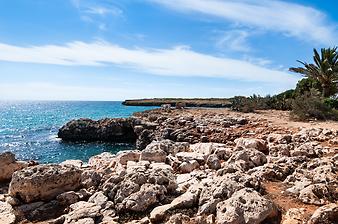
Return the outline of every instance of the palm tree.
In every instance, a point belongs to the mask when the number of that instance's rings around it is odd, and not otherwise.
[[[313,58],[314,60],[314,64],[308,64],[301,61],[297,61],[305,67],[291,68],[288,70],[301,74],[308,78],[316,80],[319,82],[322,88],[322,93],[324,97],[328,97],[333,95],[337,93],[338,73],[338,56],[337,47],[332,48],[321,48],[321,54],[318,53],[316,49],[314,49],[314,54]]]

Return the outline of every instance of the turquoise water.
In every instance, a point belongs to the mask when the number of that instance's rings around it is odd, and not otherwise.
[[[50,102],[34,101],[30,102],[26,101],[17,101],[13,102],[0,102],[0,152],[9,151],[16,153],[18,159],[25,160],[35,160],[44,163],[51,163],[60,162],[69,159],[79,159],[85,161],[92,156],[104,152],[111,152],[115,153],[121,150],[132,149],[134,145],[123,144],[91,143],[82,144],[70,143],[66,143],[57,138],[57,133],[59,128],[71,119],[84,118],[98,119],[109,117],[127,117],[131,115],[135,112],[150,109],[152,107],[132,107],[124,106],[119,102]]]

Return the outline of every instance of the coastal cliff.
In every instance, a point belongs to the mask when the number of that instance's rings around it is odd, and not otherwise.
[[[57,165],[24,163],[17,161],[12,153],[0,154],[0,169],[6,174],[0,187],[0,223],[36,222],[73,224],[78,223],[135,223],[194,223],[198,224],[211,223],[281,223],[285,224],[296,223],[320,224],[336,223],[338,215],[338,157],[337,153],[338,139],[338,124],[315,124],[284,122],[288,114],[279,114],[273,111],[257,114],[242,114],[226,110],[190,109],[185,110],[165,109],[159,109],[138,113],[127,119],[107,119],[96,121],[84,119],[72,121],[60,129],[59,136],[65,140],[80,141],[135,141],[137,149],[130,151],[122,151],[116,154],[104,153],[91,157],[87,163],[71,160]]]

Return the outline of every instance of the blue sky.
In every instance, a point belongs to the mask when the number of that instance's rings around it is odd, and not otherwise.
[[[300,77],[288,72],[288,68],[297,65],[296,59],[311,61],[312,48],[330,47],[338,44],[338,2],[334,0],[297,0],[293,1],[261,0],[88,0],[60,0],[56,1],[36,0],[32,1],[22,0],[3,1],[0,5],[0,100],[24,99],[33,100],[120,100],[128,98],[161,97],[229,97],[235,95],[274,94],[287,89],[293,88]]]

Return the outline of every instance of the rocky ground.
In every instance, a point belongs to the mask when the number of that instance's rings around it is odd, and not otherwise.
[[[123,119],[108,119],[97,121],[83,119],[70,122],[60,129],[59,136],[65,140],[128,142],[135,142],[137,150],[121,152],[116,155],[105,153],[93,157],[86,163],[79,161],[67,161],[56,165],[38,165],[33,162],[16,161],[14,155],[10,153],[0,154],[0,213],[0,223],[36,223],[61,224],[130,223],[207,224],[212,223],[237,224],[276,223],[290,224],[315,223],[328,224],[338,223],[338,156],[337,152],[338,140],[338,125],[334,123],[306,123],[288,122],[287,113],[272,111],[255,114],[241,114],[223,110],[192,109],[184,110],[159,109],[136,114],[133,118]]]

